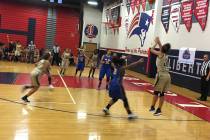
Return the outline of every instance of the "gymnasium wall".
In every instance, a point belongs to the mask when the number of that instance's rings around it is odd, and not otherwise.
[[[89,6],[85,4],[84,5],[83,12],[84,10],[83,19],[83,29],[82,40],[82,44],[81,44],[83,47],[83,43],[96,43],[98,46],[100,42],[101,23],[102,19],[102,11],[100,11],[100,10],[93,7]],[[87,26],[88,25],[94,25],[97,29],[97,33],[96,37],[91,38],[89,37],[85,34],[85,30]],[[95,28],[94,30],[96,30]]]
[[[5,43],[9,40],[17,41],[18,40],[25,46],[30,39],[28,38],[34,39],[34,40],[39,48],[41,48],[45,46],[46,23],[47,15],[47,7],[39,7],[28,5],[21,4],[17,3],[12,3],[4,1],[0,1],[0,14],[1,18],[0,31],[1,29],[0,37],[0,41],[5,42]],[[30,24],[29,23],[29,19],[33,19],[33,21],[35,25],[36,26],[30,30],[33,30],[34,34],[29,34],[29,28]],[[25,32],[26,33],[21,33],[21,32]]]
[[[56,30],[55,35],[52,40],[59,44],[62,50],[66,48],[71,48],[76,54],[76,49],[79,45],[79,41],[80,35],[78,30],[79,20],[79,12],[72,9],[57,7],[55,9],[56,20],[56,24],[55,29],[47,27],[48,17],[48,12],[50,7],[46,7],[38,5],[34,5],[19,3],[9,2],[5,0],[0,2],[0,41],[7,43],[9,39],[15,41],[19,40],[25,47],[29,41],[34,40],[38,48],[45,48],[47,45],[47,30]],[[51,42],[52,45],[55,42]]]
[[[147,64],[148,48],[154,44],[154,38],[158,35],[163,43],[170,42],[172,46],[172,50],[169,55],[170,67],[171,67],[170,71],[172,78],[172,83],[195,91],[200,91],[200,76],[199,72],[201,67],[202,59],[203,54],[208,53],[208,55],[210,50],[209,43],[210,29],[209,22],[210,18],[210,14],[208,14],[207,22],[205,30],[203,32],[194,15],[193,20],[192,27],[189,33],[181,20],[180,27],[177,33],[170,19],[168,33],[166,33],[163,26],[161,22],[161,18],[162,6],[167,4],[167,0],[160,0],[156,1],[154,5],[149,5],[147,1],[146,9],[145,13],[151,16],[153,15],[153,21],[150,25],[148,30],[146,33],[146,38],[143,46],[141,46],[141,41],[140,36],[136,35],[132,35],[130,38],[126,30],[128,30],[134,21],[133,18],[138,12],[136,8],[134,14],[130,7],[130,14],[128,15],[126,4],[126,0],[121,4],[121,9],[122,25],[119,29],[119,31],[114,34],[113,30],[107,30],[102,23],[101,40],[101,49],[108,48],[117,52],[125,54],[130,54],[129,62],[135,61],[144,56],[145,62],[143,66],[139,66],[132,68],[132,70],[140,73],[147,74]],[[182,64],[178,63],[178,59],[179,49],[183,47],[193,48],[197,48],[196,55],[196,59],[194,65]],[[113,7],[114,5],[109,6],[105,6],[103,11],[102,22],[106,22],[106,9]],[[155,63],[153,62],[154,65],[151,65],[151,67],[155,72]],[[176,4],[177,0],[172,0],[172,5]],[[140,9],[140,14],[143,10],[141,4]],[[136,24],[132,30],[138,27]],[[128,26],[125,25],[128,20]],[[191,84],[194,83],[194,86]]]

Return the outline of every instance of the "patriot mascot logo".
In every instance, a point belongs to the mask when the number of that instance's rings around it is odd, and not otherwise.
[[[98,34],[98,30],[96,26],[92,24],[88,24],[85,29],[85,35],[89,38],[96,38],[96,37]]]
[[[152,19],[153,18],[146,13],[142,12],[141,14],[139,13],[137,13],[137,14],[133,19],[130,25],[130,27],[128,33],[128,38],[130,38],[135,35],[139,36],[141,43],[141,47],[145,46],[144,45],[145,40],[146,38],[146,34],[149,29],[150,24]]]

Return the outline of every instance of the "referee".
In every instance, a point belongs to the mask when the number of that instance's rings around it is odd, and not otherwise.
[[[207,101],[208,91],[209,93],[210,79],[209,81],[210,77],[210,63],[209,58],[207,54],[205,54],[203,58],[204,60],[203,64],[202,62],[201,72],[200,70],[201,78],[201,97],[198,98],[198,100],[203,101]]]

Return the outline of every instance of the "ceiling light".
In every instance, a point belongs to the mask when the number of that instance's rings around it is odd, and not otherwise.
[[[98,2],[96,1],[88,1],[88,4],[94,6],[98,6]]]

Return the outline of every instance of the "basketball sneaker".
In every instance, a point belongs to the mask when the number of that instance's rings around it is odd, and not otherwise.
[[[128,118],[129,120],[133,119],[137,119],[139,117],[137,115],[133,114],[128,114]]]
[[[54,89],[54,86],[53,85],[49,85],[49,89]]]
[[[106,108],[104,108],[103,111],[105,115],[110,115],[110,113],[108,109]]]
[[[29,103],[30,102],[27,98],[26,96],[25,96],[21,98],[24,102]]]
[[[155,110],[155,107],[153,106],[152,105],[149,111],[152,112],[156,111]]]
[[[161,109],[159,107],[153,115],[156,116],[160,116],[161,114]]]

